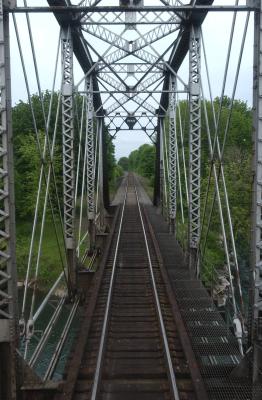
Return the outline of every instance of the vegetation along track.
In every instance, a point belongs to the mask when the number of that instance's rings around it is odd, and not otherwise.
[[[92,297],[87,306],[86,315],[74,353],[68,367],[66,383],[57,398],[78,400],[97,399],[127,400],[132,399],[140,400],[170,399],[181,400],[206,399],[206,395],[183,324],[167,283],[153,233],[143,208],[140,204],[134,176],[129,174],[126,185],[124,202],[121,210],[119,210],[106,261],[100,268]]]

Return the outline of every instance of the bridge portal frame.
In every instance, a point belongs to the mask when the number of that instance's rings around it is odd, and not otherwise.
[[[7,318],[0,319],[0,346],[6,342],[9,350],[14,350],[13,345],[15,341],[15,326],[14,319],[16,303],[15,235],[14,230],[13,169],[12,153],[11,110],[10,69],[9,50],[8,13],[3,14],[3,4],[1,3],[0,16],[0,34],[3,38],[0,47],[0,65],[1,93],[1,126],[2,146],[1,157],[3,161],[2,176],[4,190],[2,192],[3,209],[1,215],[5,228],[1,235],[1,240],[7,243],[7,253],[1,254],[6,260],[7,274],[1,270],[1,283],[7,281],[7,298],[9,302],[7,306],[10,313]],[[260,1],[252,1],[260,10],[256,12],[255,24],[254,89],[254,105],[255,109],[254,120],[255,133],[254,137],[255,149],[254,168],[255,172],[254,187],[253,230],[253,263],[254,299],[252,339],[254,343],[254,365],[253,374],[254,380],[258,380],[258,372],[262,364],[261,350],[262,342],[262,303],[261,299],[262,281],[262,188],[261,180],[262,176],[261,162],[262,154],[262,114],[262,101],[260,96],[262,92],[262,62],[261,58],[262,44],[262,6]],[[190,84],[189,88],[191,113],[190,130],[190,200],[190,210],[189,214],[190,226],[190,242],[191,266],[195,260],[194,254],[199,240],[200,216],[200,132],[201,125],[200,110],[200,66],[199,25],[193,24],[191,30],[187,30],[179,39],[175,53],[171,55],[170,66],[175,62],[181,63],[184,52],[188,50],[186,45],[181,55],[176,57],[184,44],[184,40],[189,38],[190,70]],[[90,78],[89,83],[95,87],[94,96],[95,100],[99,99],[96,81]],[[10,398],[14,399],[15,375],[11,375],[12,382]],[[196,9],[204,14],[212,9],[208,6]],[[90,150],[94,139],[93,126],[90,130]],[[81,35],[78,37],[78,55],[82,50]],[[71,97],[70,88],[64,88],[63,96]],[[64,163],[69,160],[72,168],[72,160],[65,151],[64,158]],[[74,190],[74,179],[71,174],[70,179],[71,186],[70,191]],[[14,362],[9,370],[12,371],[15,364],[15,357],[11,357],[9,361]],[[72,132],[71,104],[70,107],[70,136]],[[168,101],[167,91],[163,91],[164,101]],[[89,221],[93,220],[92,214],[93,210],[89,209]],[[74,257],[69,256],[73,259],[71,267],[73,272],[75,267]],[[15,4],[15,0],[6,1],[6,5]],[[70,36],[71,45],[75,39],[71,31]],[[90,153],[90,172],[92,169],[93,161]],[[71,212],[74,206],[70,210],[70,217],[74,223],[74,216]],[[67,120],[64,120],[64,130],[68,128]],[[88,124],[94,119],[88,114]],[[74,247],[69,240],[68,250]],[[94,191],[91,186],[89,193],[91,197]],[[61,12],[63,10],[49,9],[49,11]],[[241,11],[239,6],[231,9]],[[254,5],[250,5],[250,10],[254,9]],[[21,10],[22,12],[31,11],[27,9]],[[66,110],[63,111],[64,117],[66,117]],[[87,95],[91,97],[91,89]],[[175,65],[174,71],[178,70]],[[211,0],[206,2],[212,4]],[[190,8],[185,8],[186,12]],[[249,9],[245,7],[245,11]]]

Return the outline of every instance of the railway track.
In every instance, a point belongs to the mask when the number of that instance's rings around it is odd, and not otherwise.
[[[154,238],[144,210],[140,203],[134,176],[129,174],[126,185],[124,202],[116,221],[116,228],[112,236],[106,260],[100,270],[92,296],[87,307],[85,319],[75,351],[68,368],[66,383],[57,399],[92,400],[100,399],[115,400],[154,400],[169,399],[182,400],[207,399],[206,394],[187,337],[176,303],[171,294]]]

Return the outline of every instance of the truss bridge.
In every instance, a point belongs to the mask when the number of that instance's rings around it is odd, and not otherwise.
[[[262,57],[262,3],[258,0],[38,0],[1,0],[0,5],[0,266],[0,400],[148,400],[262,400]],[[130,153],[128,167],[121,169],[115,158]],[[134,151],[143,139],[147,144]]]

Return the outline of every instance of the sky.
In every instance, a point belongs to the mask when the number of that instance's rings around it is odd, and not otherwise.
[[[225,64],[233,13],[217,13],[213,12],[208,15],[202,27],[209,69],[213,97],[220,95],[222,86]],[[30,17],[42,90],[51,89],[53,81],[54,69],[58,44],[59,30],[58,24],[52,14],[30,15]],[[253,41],[253,17],[251,14],[248,30],[236,94],[236,98],[246,101],[251,107],[252,101]],[[13,105],[21,100],[26,101],[27,97],[16,38],[11,17],[11,62],[12,84],[12,97]],[[34,71],[29,39],[26,24],[25,16],[16,14],[16,19],[25,61],[31,93],[37,93],[37,86]],[[125,131],[119,132],[115,141],[116,159],[125,156],[145,142],[150,142],[144,132],[134,130],[129,132]],[[231,96],[233,84],[246,17],[246,13],[238,13],[226,87],[226,94]],[[169,45],[177,37],[175,33],[155,45],[157,50],[161,53],[161,47]],[[188,83],[188,58],[186,58],[179,73],[184,82]],[[101,54],[107,48],[99,39],[93,38],[91,43]],[[77,62],[75,60],[74,67],[75,84],[82,78],[83,74]],[[205,96],[207,97],[207,83],[202,50],[202,72]],[[46,0],[27,0],[28,5],[46,5]],[[216,0],[214,5],[225,5],[234,4],[235,0]],[[162,4],[157,0],[145,0],[145,4],[157,5]],[[132,37],[132,32],[124,34],[128,40]],[[56,90],[60,85],[60,73],[56,83]],[[110,5],[119,3],[115,0],[111,0]],[[22,6],[22,0],[18,0],[18,4]],[[100,4],[109,4],[107,0]],[[241,5],[245,4],[245,1],[240,1]],[[59,58],[59,69],[61,61]]]

